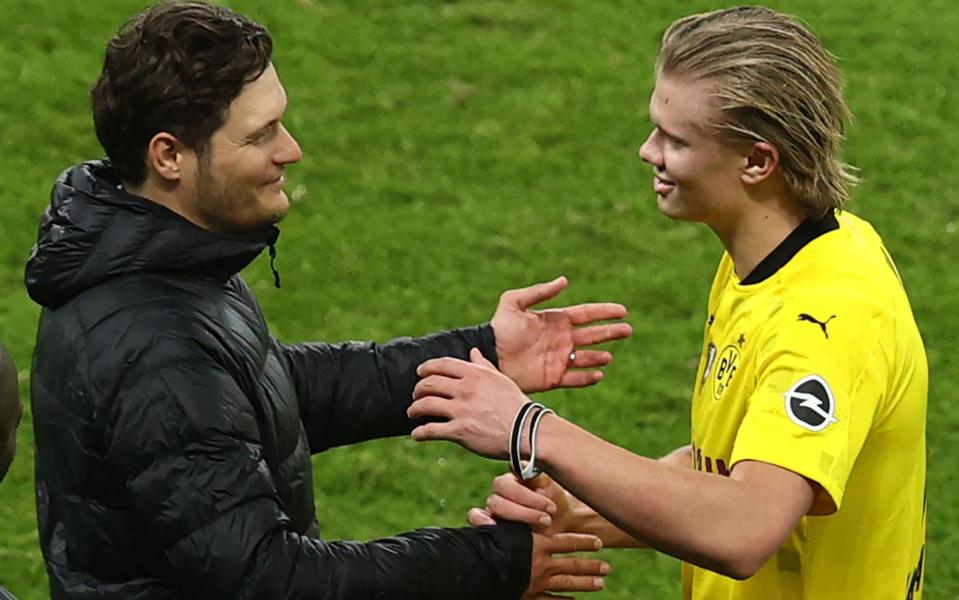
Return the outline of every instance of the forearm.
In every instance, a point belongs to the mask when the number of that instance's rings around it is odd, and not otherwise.
[[[586,506],[574,516],[573,526],[569,529],[576,533],[584,533],[596,536],[602,540],[604,548],[643,548],[647,547],[644,543],[627,533],[591,508]]]
[[[763,508],[740,482],[731,478],[698,472],[675,464],[681,460],[683,451],[667,460],[659,461],[636,455],[609,443],[560,418],[549,416],[541,423],[537,451],[538,460],[555,480],[623,532],[649,546],[691,563],[731,576],[739,576],[758,560],[756,548],[766,548],[765,540],[756,539],[756,529],[743,525],[763,516],[757,512],[776,508]]]
[[[418,376],[415,369],[426,360],[442,356],[466,358],[471,347],[479,347],[491,360],[496,361],[492,331],[488,325],[441,332],[418,338],[399,338],[384,344],[349,342],[340,344],[308,343],[289,346],[279,345],[292,379],[300,405],[300,414],[309,438],[311,451],[316,453],[331,447],[355,443],[371,439],[408,434],[415,425],[406,414]]]
[[[360,598],[418,598],[424,600],[442,600],[453,597],[469,600],[484,600],[491,597],[518,600],[529,581],[531,542],[528,529],[513,523],[494,527],[459,529],[425,529],[365,543],[351,542],[325,542],[286,532],[271,536],[268,543],[259,545],[258,564],[266,567],[245,580],[242,588],[248,598],[282,598],[309,597],[327,600],[350,600]]]
[[[341,541],[327,542],[288,530],[271,500],[257,500],[220,515],[214,522],[181,540],[165,551],[180,588],[191,596],[210,598],[315,598],[319,600],[352,600],[374,598],[418,598],[424,600],[442,600],[453,597],[469,600],[483,600],[491,597],[517,600],[530,579],[531,536],[527,527],[515,524],[504,524],[493,527],[454,529],[425,529],[365,543]]]
[[[605,548],[648,548],[646,544],[627,533],[612,523],[589,506],[584,503],[572,508],[573,512],[573,530],[582,533],[588,533],[599,537],[603,542]],[[660,463],[683,467],[692,467],[692,446],[688,444],[672,451],[659,459]]]
[[[687,444],[676,449],[665,455],[658,460],[662,463],[680,467],[693,468],[693,453],[691,444]]]

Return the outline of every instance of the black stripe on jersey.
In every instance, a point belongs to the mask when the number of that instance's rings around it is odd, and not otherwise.
[[[794,230],[741,281],[741,285],[749,285],[759,283],[767,279],[788,263],[790,259],[806,245],[815,239],[824,234],[839,228],[839,224],[833,211],[831,209],[827,215],[819,219],[807,218]]]

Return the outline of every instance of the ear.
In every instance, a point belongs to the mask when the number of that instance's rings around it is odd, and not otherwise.
[[[746,164],[741,176],[743,183],[748,184],[756,184],[761,182],[768,178],[778,166],[780,161],[779,151],[774,145],[767,142],[760,141],[752,144],[745,157]]]
[[[179,181],[183,175],[184,160],[187,149],[177,137],[167,132],[159,132],[148,142],[146,157],[147,167],[153,171],[160,177],[169,182]]]

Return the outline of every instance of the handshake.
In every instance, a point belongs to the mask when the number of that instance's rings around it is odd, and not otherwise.
[[[467,513],[470,525],[479,526],[494,525],[498,519],[525,523],[531,527],[533,536],[530,583],[523,598],[529,600],[560,597],[554,593],[598,591],[604,589],[604,578],[609,572],[609,564],[599,559],[563,556],[570,553],[600,550],[606,541],[616,546],[627,545],[609,535],[618,530],[591,509],[544,474],[525,482],[510,472],[494,479],[492,493],[487,499],[485,508],[473,508]]]
[[[592,385],[604,378],[601,369],[613,359],[609,352],[589,348],[597,344],[630,336],[632,327],[621,321],[627,309],[616,303],[598,303],[535,311],[528,308],[558,295],[568,284],[564,277],[554,281],[504,293],[490,324],[495,334],[498,367],[474,347],[467,360],[445,357],[425,361],[416,368],[419,378],[407,416],[420,424],[411,433],[416,441],[446,440],[455,442],[475,453],[493,459],[509,459],[515,473],[496,477],[486,509],[472,509],[468,516],[472,526],[494,525],[497,519],[527,523],[533,530],[531,577],[524,599],[556,598],[555,593],[602,590],[610,565],[598,559],[566,556],[571,553],[600,550],[606,544],[602,536],[577,527],[578,517],[590,517],[589,525],[605,520],[545,475],[536,476],[536,438],[540,438],[543,459],[562,441],[539,430],[541,418],[553,412],[530,400],[526,394],[558,388],[580,388]],[[520,455],[531,458],[526,468],[520,466]],[[543,420],[544,425],[555,425],[556,418]]]

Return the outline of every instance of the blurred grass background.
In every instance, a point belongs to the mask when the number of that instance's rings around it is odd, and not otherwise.
[[[238,0],[228,4],[268,26],[275,38],[275,63],[291,97],[286,123],[306,151],[302,162],[288,170],[288,189],[296,199],[277,249],[285,287],[274,290],[264,257],[246,271],[276,335],[285,340],[386,339],[488,320],[502,290],[565,274],[572,282],[561,303],[614,299],[630,306],[633,340],[613,347],[616,359],[599,388],[547,395],[559,412],[633,451],[658,456],[688,440],[688,398],[700,347],[707,289],[721,249],[705,227],[666,221],[656,210],[648,170],[634,154],[650,128],[645,111],[659,35],[674,18],[731,3],[604,0],[340,0]],[[959,9],[952,1],[776,0],[769,5],[804,18],[841,60],[856,121],[850,130],[846,157],[865,177],[850,208],[875,223],[897,260],[928,346],[930,363],[928,599],[959,598],[958,407],[959,280],[956,276],[959,156]],[[54,177],[66,166],[101,155],[92,128],[87,91],[98,74],[104,44],[124,19],[146,5],[142,0],[3,0],[0,46],[0,153],[0,336],[18,362],[25,403],[38,308],[25,296],[21,273]],[[473,457],[449,444],[419,446],[401,438],[333,451],[314,460],[318,515],[326,538],[367,539],[427,525],[461,525],[467,508],[485,499],[490,479],[504,466]],[[32,475],[32,432],[28,404],[16,463],[0,490],[0,583],[26,600],[49,596],[36,537]],[[606,552],[614,568],[601,599],[664,599],[679,597],[678,564],[670,558],[642,551]]]

